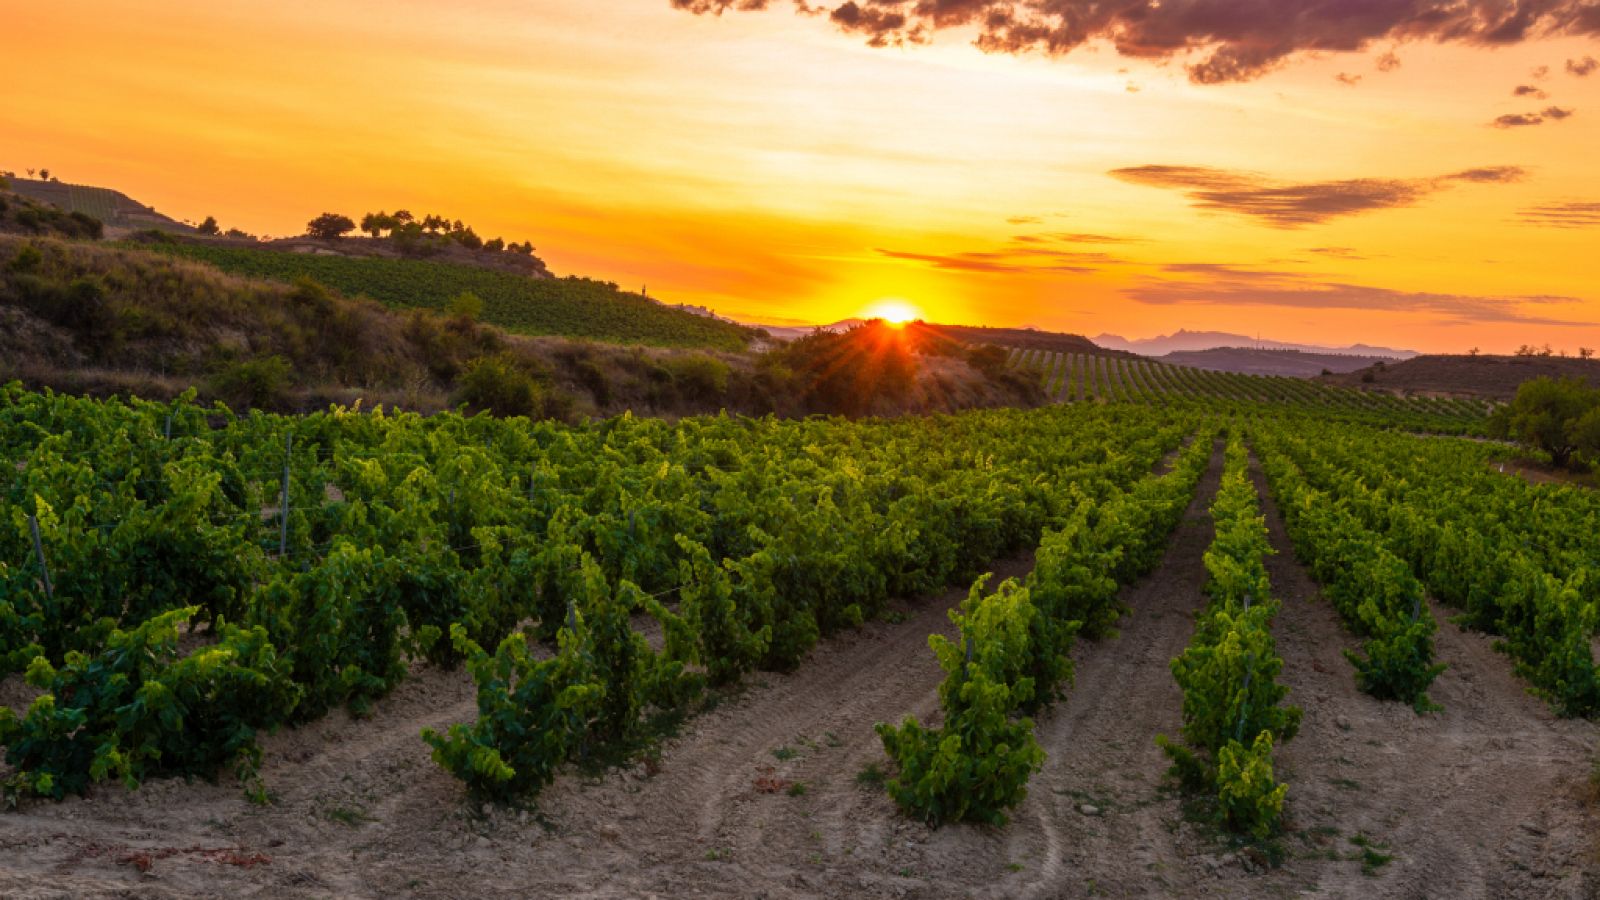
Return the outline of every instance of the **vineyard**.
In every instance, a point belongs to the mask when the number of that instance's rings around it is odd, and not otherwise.
[[[1581,896],[1598,883],[1586,837],[1600,821],[1585,794],[1600,698],[1596,659],[1600,502],[1585,488],[1532,484],[1500,471],[1507,447],[1437,434],[1471,430],[1484,409],[1099,357],[1015,353],[1013,366],[1039,369],[1063,404],[896,419],[618,418],[579,424],[337,408],[300,417],[0,389],[0,738],[5,801],[0,843],[27,853],[16,869],[0,863],[0,894],[43,882],[70,894],[116,893],[154,877],[171,893],[560,895],[604,885],[620,894],[1047,896],[1084,893],[1267,896],[1314,889],[1342,895]]]
[[[288,282],[308,278],[351,297],[366,296],[394,308],[447,310],[457,296],[470,292],[482,301],[482,321],[515,333],[563,336],[671,347],[703,347],[742,351],[755,332],[723,320],[699,316],[661,305],[641,295],[620,290],[615,284],[584,278],[537,278],[463,264],[424,260],[297,253],[189,242],[146,242],[137,246],[207,264],[234,275]]]
[[[1484,418],[1492,409],[1481,401],[1438,397],[1404,397],[1326,385],[1309,379],[1218,372],[1132,357],[1014,349],[1007,360],[1013,368],[1036,374],[1048,396],[1057,402],[1161,402],[1178,399],[1259,403],[1283,405],[1369,424],[1402,423],[1419,429],[1453,433],[1480,433]]]

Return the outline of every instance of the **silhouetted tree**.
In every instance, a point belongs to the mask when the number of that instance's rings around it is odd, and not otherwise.
[[[361,230],[375,239],[381,237],[383,232],[392,230],[400,224],[396,218],[385,212],[381,211],[377,213],[369,213],[364,216],[360,225]]]
[[[334,240],[356,229],[356,223],[347,216],[331,213],[325,213],[307,223],[307,236],[323,240]]]
[[[49,169],[39,169],[39,175],[41,179],[47,181],[51,180],[51,175]]]
[[[506,245],[502,238],[497,237],[484,243],[483,248],[484,250],[497,253],[505,250]]]
[[[221,233],[220,228],[215,218],[211,216],[207,216],[204,221],[197,226],[197,230],[201,235],[215,236]]]

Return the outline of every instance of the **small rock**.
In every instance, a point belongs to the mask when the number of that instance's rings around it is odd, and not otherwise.
[[[1079,812],[1086,816],[1098,816],[1102,813],[1099,808],[1089,804],[1083,804],[1079,806]]]
[[[1245,868],[1247,872],[1263,871],[1270,868],[1270,860],[1263,851],[1255,847],[1249,847],[1240,852]]]
[[[1545,836],[1548,832],[1544,829],[1532,823],[1523,823],[1521,827],[1526,832],[1535,836]]]

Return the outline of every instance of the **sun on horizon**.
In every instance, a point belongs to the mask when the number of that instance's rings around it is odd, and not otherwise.
[[[922,311],[910,302],[900,298],[884,298],[875,302],[862,312],[862,319],[880,319],[892,325],[899,327],[924,317]]]

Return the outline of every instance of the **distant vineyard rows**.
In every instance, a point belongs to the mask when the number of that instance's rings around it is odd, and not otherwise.
[[[391,307],[444,310],[461,293],[472,293],[483,301],[482,320],[514,332],[533,335],[554,335],[649,345],[743,350],[754,333],[748,328],[661,305],[641,295],[622,291],[614,284],[581,278],[542,279],[463,264],[425,260],[338,256],[189,243],[153,243],[140,246],[205,263],[236,275],[286,281],[307,277],[349,296],[367,296]]]

